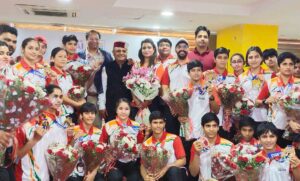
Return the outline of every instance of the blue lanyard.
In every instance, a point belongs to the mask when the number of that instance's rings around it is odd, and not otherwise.
[[[25,77],[27,75],[31,74],[36,75],[41,78],[45,78],[45,75],[39,71],[37,70],[31,69],[31,70],[27,72],[24,76]]]
[[[199,92],[200,95],[204,95],[206,93],[207,87],[208,86],[206,86],[202,88],[201,86],[198,86],[194,89]]]

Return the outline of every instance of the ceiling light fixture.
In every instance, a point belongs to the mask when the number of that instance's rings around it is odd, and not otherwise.
[[[68,3],[72,2],[72,0],[56,0],[62,3]]]
[[[161,14],[163,16],[173,16],[175,14],[173,12],[169,11],[162,11]]]
[[[160,29],[160,26],[156,25],[152,27],[154,28],[152,29],[156,29],[156,30]]]

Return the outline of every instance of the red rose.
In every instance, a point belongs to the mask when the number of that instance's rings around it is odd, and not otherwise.
[[[250,165],[249,165],[245,167],[247,171],[248,170],[252,170],[254,168]]]
[[[8,101],[7,103],[7,107],[10,108],[12,108],[14,106],[14,102],[12,101]]]
[[[244,109],[240,111],[240,114],[245,115],[249,115],[249,111],[248,110],[244,110]]]
[[[235,87],[231,87],[229,90],[229,92],[234,93],[236,92],[236,88]]]
[[[90,148],[94,148],[95,147],[95,143],[94,145],[93,141],[89,140],[91,141],[88,141],[88,145]]]
[[[24,90],[28,93],[31,94],[33,94],[35,91],[35,89],[29,86]]]
[[[137,151],[137,147],[135,145],[132,150],[133,153],[139,153]]]
[[[248,158],[246,157],[239,156],[238,159],[238,161],[244,162],[248,162]]]
[[[65,155],[64,155],[62,150],[61,150],[57,152],[56,155],[62,158],[65,158]]]
[[[87,144],[83,144],[81,145],[84,150],[87,150],[88,149],[88,145]]]
[[[96,147],[96,152],[98,153],[102,153],[104,150],[102,148]]]
[[[256,156],[255,161],[255,162],[260,163],[266,162],[265,161],[265,157],[261,156]]]
[[[238,168],[236,164],[235,163],[231,163],[230,166],[231,168],[236,169]]]
[[[49,149],[46,151],[50,154],[52,154],[53,153],[51,149]]]
[[[126,142],[124,145],[125,150],[126,148],[127,150],[129,146]]]

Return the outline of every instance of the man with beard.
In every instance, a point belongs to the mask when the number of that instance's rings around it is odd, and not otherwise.
[[[209,30],[204,26],[198,26],[195,32],[195,42],[196,46],[194,50],[189,52],[188,54],[188,58],[191,60],[196,60],[200,61],[203,65],[203,71],[209,70],[214,68],[214,52],[208,48],[209,44],[209,42],[210,30]]]
[[[169,92],[171,92],[177,89],[184,88],[188,83],[190,79],[187,69],[187,64],[189,61],[187,57],[188,53],[189,46],[187,40],[183,39],[180,39],[177,43],[175,47],[175,50],[177,55],[177,59],[175,63],[169,65],[166,69],[162,78],[161,84],[162,84],[163,95],[163,99],[168,99]],[[175,134],[179,135],[179,127],[180,125],[176,118],[170,113],[170,109],[166,104],[164,107],[164,114],[166,117],[166,131]]]
[[[98,103],[101,117],[105,119],[106,122],[115,119],[116,115],[116,102],[121,98],[126,98],[130,100],[132,99],[130,90],[126,88],[126,86],[123,81],[123,77],[127,75],[128,72],[130,72],[132,65],[128,64],[127,53],[127,49],[128,43],[120,41],[115,41],[113,49],[113,55],[116,60],[108,63],[108,64],[102,73],[101,77],[102,77],[103,88],[103,92],[98,95]]]
[[[9,52],[10,56],[15,52],[17,40],[17,29],[8,25],[4,24],[1,24],[0,27],[0,40],[3,41],[8,44],[9,49],[10,53]]]

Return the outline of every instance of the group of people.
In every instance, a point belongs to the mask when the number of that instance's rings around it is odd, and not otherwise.
[[[295,120],[290,118],[281,108],[276,105],[277,94],[287,95],[293,87],[300,86],[300,59],[290,52],[284,52],[278,55],[277,51],[272,48],[263,51],[257,46],[250,47],[244,57],[241,52],[234,52],[230,57],[230,50],[224,47],[220,47],[213,51],[208,48],[210,32],[205,26],[198,26],[195,32],[195,48],[190,50],[188,41],[180,38],[175,45],[176,56],[171,54],[172,42],[167,38],[162,38],[155,44],[152,39],[148,38],[142,41],[138,52],[139,61],[127,58],[128,42],[116,41],[113,45],[112,54],[99,48],[100,33],[94,30],[86,33],[87,48],[82,52],[75,52],[78,41],[76,35],[65,35],[62,39],[62,44],[52,50],[50,59],[44,56],[47,51],[47,40],[42,36],[26,38],[21,45],[22,55],[12,58],[17,45],[17,29],[3,24],[0,28],[0,67],[1,75],[9,78],[20,76],[37,86],[43,87],[52,103],[51,107],[43,111],[42,115],[38,116],[22,125],[13,132],[0,131],[0,144],[5,147],[11,147],[10,140],[14,140],[13,153],[5,156],[13,158],[11,164],[0,167],[0,180],[37,180],[46,181],[51,179],[46,162],[45,153],[50,143],[74,144],[85,139],[90,139],[98,142],[111,143],[116,130],[120,130],[136,136],[137,144],[162,146],[168,151],[170,155],[167,165],[158,173],[154,175],[148,174],[140,160],[129,160],[119,159],[113,169],[106,174],[100,173],[96,170],[86,173],[82,167],[82,160],[78,163],[68,180],[101,180],[120,181],[125,178],[129,181],[143,180],[147,181],[164,180],[174,181],[178,180],[211,180],[211,169],[208,164],[210,157],[203,149],[203,144],[199,138],[205,137],[211,147],[221,144],[227,144],[229,150],[237,143],[257,145],[261,148],[260,154],[267,157],[269,153],[281,151],[288,145],[296,145],[300,140],[297,136],[300,132],[300,124]],[[225,83],[235,83],[241,86],[245,91],[246,96],[256,104],[250,116],[241,116],[238,126],[232,126],[230,130],[224,130],[223,125],[224,118],[231,114],[231,110],[224,108],[215,89],[207,85],[210,77],[216,84]],[[150,101],[141,101],[127,88],[123,81],[123,77],[130,73],[133,66],[152,68],[161,84],[160,94]],[[271,181],[275,178],[279,181],[300,180],[300,149],[299,144],[287,162],[280,162],[270,159],[261,170],[259,179]],[[63,68],[74,61],[91,67],[94,71],[85,85],[86,97],[78,101],[71,100],[67,94],[74,84],[72,76]],[[188,101],[188,117],[174,115],[164,100],[169,100],[169,93],[182,88],[188,88],[193,90],[192,94]],[[150,110],[149,125],[141,124],[134,119],[145,106]],[[180,124],[190,121],[192,126],[189,138],[179,136]],[[288,140],[282,137],[288,126],[295,135],[295,140]],[[60,125],[68,117],[73,120],[74,125],[67,128]],[[37,124],[40,118],[49,122],[47,127]],[[226,67],[229,63],[233,69],[233,73],[229,73]],[[267,70],[262,67],[263,62],[268,66]],[[277,114],[270,116],[270,109]],[[235,138],[239,133],[239,139]],[[236,179],[231,176],[230,180]]]

